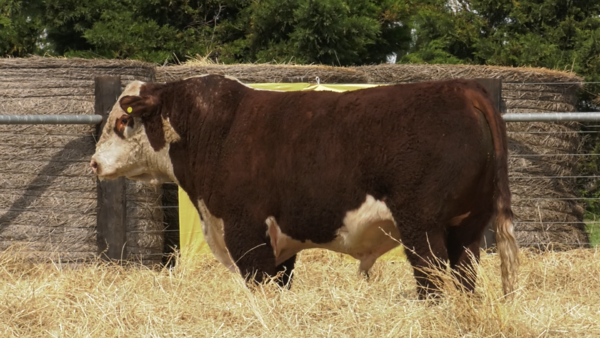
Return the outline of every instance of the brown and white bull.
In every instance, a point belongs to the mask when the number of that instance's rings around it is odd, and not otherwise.
[[[90,165],[100,178],[114,179],[121,176],[154,183],[175,182],[191,197],[201,216],[205,238],[218,260],[228,267],[257,282],[280,273],[279,283],[289,284],[297,253],[307,248],[322,248],[349,254],[360,261],[360,271],[367,273],[379,256],[402,243],[415,272],[420,298],[435,290],[437,283],[423,268],[439,267],[439,261],[448,261],[464,287],[473,291],[474,277],[464,272],[479,255],[480,240],[487,224],[494,220],[505,294],[513,291],[518,267],[517,246],[514,236],[507,167],[507,147],[505,123],[491,104],[485,89],[473,81],[459,80],[387,86],[342,93],[326,92],[282,92],[255,90],[229,77],[208,75],[169,83],[150,83],[134,82],[128,85],[111,112]]]

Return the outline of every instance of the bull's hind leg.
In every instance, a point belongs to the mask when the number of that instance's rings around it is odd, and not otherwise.
[[[436,229],[437,226],[428,226],[422,223],[405,223],[399,222],[399,228],[401,240],[404,246],[407,257],[413,268],[414,274],[417,284],[417,290],[420,299],[425,299],[429,296],[437,297],[439,294],[439,288],[441,281],[436,274],[444,269],[444,265],[448,259],[445,237],[445,235],[441,229]]]
[[[458,226],[450,226],[448,229],[448,241],[447,241],[449,261],[454,275],[462,288],[466,291],[473,291],[475,287],[477,272],[473,266],[473,262],[478,263],[480,258],[480,243],[485,224],[492,218],[488,215],[483,216],[478,216],[470,217]]]

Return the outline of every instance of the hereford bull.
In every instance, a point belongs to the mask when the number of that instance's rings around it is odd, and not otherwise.
[[[436,289],[438,285],[425,268],[440,268],[440,262],[448,261],[465,289],[474,290],[474,276],[464,273],[479,256],[480,242],[485,226],[493,219],[501,262],[503,289],[506,294],[513,290],[518,266],[517,245],[514,237],[507,167],[507,147],[505,123],[491,104],[485,89],[473,81],[459,80],[387,86],[342,93],[326,92],[282,92],[255,90],[230,77],[208,75],[169,83],[134,82],[128,85],[111,112],[91,161],[91,167],[99,178],[113,179],[121,176],[154,183],[175,182],[187,193],[199,211],[206,240],[218,260],[228,267],[257,282],[268,276],[280,276],[279,283],[289,284],[297,253],[307,248],[323,248],[349,254],[360,261],[359,271],[367,273],[378,257],[402,242],[412,265],[421,299]]]

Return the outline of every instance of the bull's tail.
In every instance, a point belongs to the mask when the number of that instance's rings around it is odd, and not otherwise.
[[[503,290],[505,295],[509,295],[514,291],[517,281],[518,267],[519,269],[518,246],[514,235],[513,226],[513,215],[511,207],[511,194],[509,188],[507,154],[507,140],[505,123],[500,115],[492,105],[490,100],[481,95],[476,95],[477,99],[473,102],[485,117],[491,130],[494,145],[495,171],[494,186],[495,216],[494,224],[497,247],[501,260],[501,267]]]

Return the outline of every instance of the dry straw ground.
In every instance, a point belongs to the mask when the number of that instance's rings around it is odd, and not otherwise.
[[[520,287],[513,301],[502,301],[498,257],[493,254],[483,254],[478,287],[474,296],[466,296],[451,288],[446,288],[445,295],[438,303],[418,301],[408,263],[392,258],[376,263],[370,282],[356,275],[356,263],[338,254],[322,251],[305,252],[299,259],[294,284],[291,290],[281,290],[271,284],[252,290],[246,288],[240,278],[228,272],[208,255],[191,264],[182,263],[171,269],[154,270],[138,266],[123,267],[99,261],[68,267],[57,261],[51,264],[33,263],[13,249],[0,254],[0,336],[60,337],[354,337],[564,337],[583,336],[592,337],[600,335],[600,254],[598,250],[582,249],[565,252],[523,252]]]

